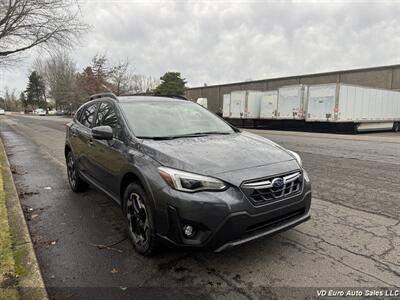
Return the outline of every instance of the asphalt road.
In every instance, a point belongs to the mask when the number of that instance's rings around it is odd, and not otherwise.
[[[124,299],[128,295],[140,299],[158,296],[173,299],[189,299],[193,298],[218,299],[317,298],[316,289],[324,287],[338,288],[349,287],[400,287],[400,134],[391,133],[352,135],[260,131],[256,132],[300,154],[313,182],[312,220],[282,234],[249,243],[219,254],[202,251],[187,251],[171,248],[151,259],[141,257],[135,253],[126,237],[120,209],[113,202],[94,190],[78,195],[70,191],[67,181],[63,152],[66,119],[57,117],[6,116],[0,118],[0,132],[8,154],[37,254],[49,294],[55,299],[95,298]]]

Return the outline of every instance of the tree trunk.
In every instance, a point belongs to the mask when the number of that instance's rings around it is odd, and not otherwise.
[[[48,114],[47,105],[47,100],[46,93],[44,90],[43,93],[44,100],[45,104],[44,102],[45,106],[44,104],[45,108],[46,114]]]

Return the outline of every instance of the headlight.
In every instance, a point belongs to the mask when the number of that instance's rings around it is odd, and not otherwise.
[[[301,168],[302,166],[302,161],[300,155],[295,152],[288,150],[289,153],[291,153],[298,163]]]
[[[165,167],[159,167],[158,169],[161,176],[166,182],[169,185],[173,188],[180,191],[189,192],[195,192],[205,190],[221,191],[227,188],[227,185],[223,182],[217,179],[210,177],[195,174],[169,168]]]

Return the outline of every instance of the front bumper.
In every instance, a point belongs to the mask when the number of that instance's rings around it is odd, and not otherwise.
[[[294,197],[273,202],[261,207],[255,207],[238,188],[231,188],[223,192],[214,193],[208,192],[191,194],[178,192],[167,188],[160,192],[159,199],[164,198],[165,205],[162,215],[166,216],[157,230],[159,236],[177,246],[206,248],[218,252],[262,237],[271,235],[294,227],[310,218],[311,190],[308,176],[304,176],[302,193]],[[182,229],[183,225],[193,225],[197,230],[196,237],[189,239],[184,237]]]
[[[214,251],[216,252],[220,252],[227,249],[234,247],[241,244],[246,243],[259,238],[276,234],[280,232],[285,231],[298,225],[310,219],[310,213],[308,212],[302,215],[293,214],[293,218],[286,218],[283,220],[279,220],[278,222],[274,222],[268,226],[264,227],[260,232],[248,235],[244,235],[244,237],[226,243],[221,246]]]

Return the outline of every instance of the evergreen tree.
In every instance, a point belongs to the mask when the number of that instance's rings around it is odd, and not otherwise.
[[[21,106],[25,109],[26,109],[28,105],[26,97],[24,92],[21,92],[20,95],[19,100],[21,104]]]
[[[37,107],[46,109],[45,92],[45,85],[43,80],[41,76],[35,71],[33,71],[29,77],[29,80],[28,85],[26,91],[27,95],[26,100],[27,104],[32,105],[32,106],[37,108]]]
[[[178,72],[166,72],[161,78],[160,76],[161,82],[157,87],[155,91],[156,96],[157,95],[165,96],[169,96],[178,95],[183,96],[185,92],[185,86],[186,82],[185,79],[181,78],[181,74]]]

